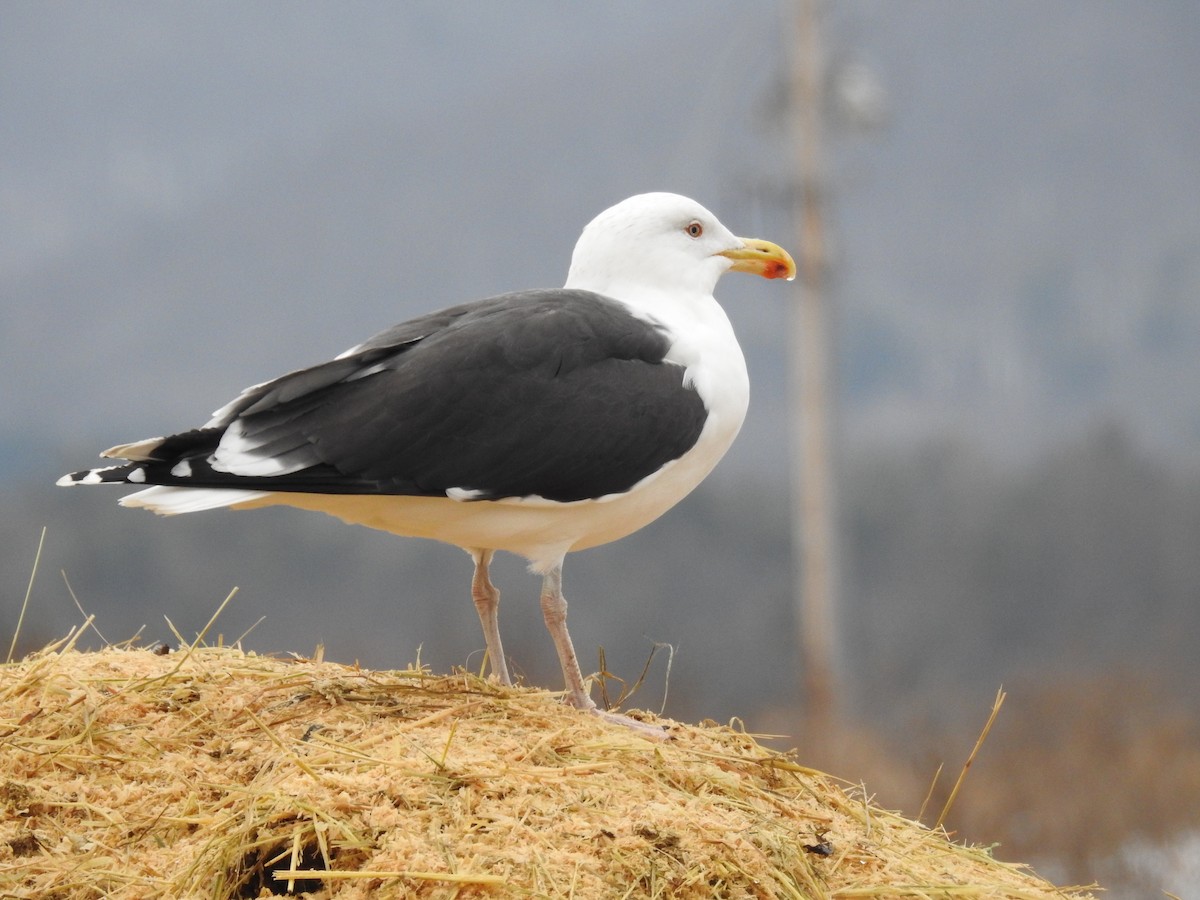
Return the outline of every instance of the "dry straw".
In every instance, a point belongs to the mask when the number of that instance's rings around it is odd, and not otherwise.
[[[77,898],[239,898],[291,893],[323,898],[477,897],[848,898],[1083,898],[1082,891],[1056,888],[1020,867],[996,861],[986,850],[955,845],[944,834],[880,809],[834,780],[729,728],[662,721],[671,739],[658,742],[564,706],[556,694],[500,686],[466,673],[439,677],[419,669],[379,672],[317,660],[268,658],[232,648],[191,646],[169,655],[124,647],[83,654],[68,640],[0,669],[0,897],[70,900]]]

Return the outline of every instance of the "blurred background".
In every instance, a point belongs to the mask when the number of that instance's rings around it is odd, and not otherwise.
[[[457,549],[394,538],[289,510],[162,519],[116,507],[119,490],[58,491],[52,482],[114,443],[192,427],[247,385],[325,359],[378,330],[423,311],[512,289],[561,285],[578,231],[598,211],[635,192],[668,189],[697,197],[736,232],[801,248],[800,217],[819,212],[829,455],[831,565],[822,703],[816,705],[799,622],[789,486],[795,465],[791,363],[797,286],[729,276],[717,289],[747,353],[754,396],[744,432],[714,476],[675,511],[631,539],[571,557],[566,572],[572,632],[585,667],[634,683],[659,643],[633,704],[685,719],[739,720],[903,812],[933,824],[1002,684],[1009,696],[945,822],[959,839],[985,843],[1061,882],[1101,882],[1126,897],[1200,896],[1200,100],[1200,20],[1191,2],[830,2],[813,9],[688,1],[647,4],[4,3],[0,23],[0,637],[14,635],[43,526],[48,530],[15,651],[40,648],[94,613],[99,630],[82,643],[192,639],[234,585],[241,590],[209,636],[262,652],[313,653],[375,667],[480,665],[482,641],[469,597],[470,561]],[[558,687],[560,675],[536,605],[537,581],[510,559],[498,568],[506,650],[529,683]]]

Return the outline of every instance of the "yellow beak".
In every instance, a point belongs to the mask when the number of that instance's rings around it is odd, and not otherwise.
[[[756,274],[769,279],[786,278],[789,282],[796,277],[796,265],[790,254],[781,247],[769,241],[754,239],[742,239],[743,246],[719,254],[734,261],[731,270]]]

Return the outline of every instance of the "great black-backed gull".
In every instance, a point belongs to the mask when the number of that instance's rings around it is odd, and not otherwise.
[[[499,549],[521,555],[542,578],[541,607],[563,670],[570,704],[594,711],[568,632],[561,578],[564,555],[619,539],[654,521],[694,489],[724,455],[741,427],[748,405],[748,378],[741,348],[712,291],[721,275],[731,270],[790,280],[796,274],[793,259],[774,243],[736,237],[699,203],[676,194],[651,193],[631,197],[595,217],[578,239],[564,288],[509,293],[424,315],[384,331],[331,360],[249,388],[196,430],[119,445],[100,455],[130,462],[66,475],[59,485],[124,483],[147,486],[119,502],[167,515],[224,507],[246,509],[280,504],[318,511],[397,535],[435,539],[464,548],[475,561],[472,595],[483,627],[490,667],[501,682],[511,684],[498,628],[499,593],[489,578],[489,562]]]

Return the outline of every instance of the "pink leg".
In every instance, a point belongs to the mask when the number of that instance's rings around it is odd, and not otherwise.
[[[562,567],[560,563],[544,575],[540,602],[545,622],[555,644],[566,683],[568,693],[567,700],[575,707],[584,710],[595,710],[595,704],[591,699],[585,686],[574,648],[566,626],[567,603],[562,593],[561,584]]]
[[[498,624],[498,608],[500,597],[500,592],[491,581],[489,575],[489,566],[494,552],[489,550],[471,552],[476,564],[472,584],[472,595],[483,629],[491,671],[503,685],[512,685],[503,651]]]
[[[543,584],[540,601],[545,621],[556,647],[566,683],[568,702],[579,709],[596,715],[610,722],[630,728],[649,738],[663,740],[669,737],[662,728],[620,714],[598,709],[588,693],[566,625],[567,604],[561,589],[562,566],[561,562],[543,576]]]

